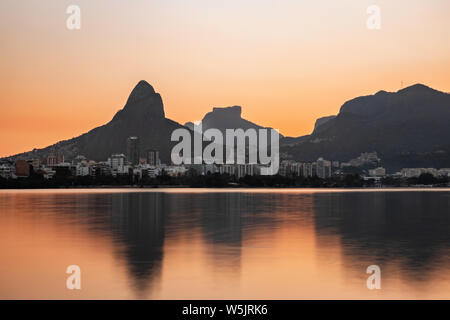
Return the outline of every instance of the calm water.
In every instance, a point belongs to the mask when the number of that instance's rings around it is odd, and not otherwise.
[[[397,191],[267,190],[160,189],[156,191],[117,190],[0,191],[0,298],[78,299],[82,298],[169,299],[240,299],[383,298],[450,298],[450,191]],[[75,264],[81,267],[81,290],[66,290],[66,267]],[[367,290],[366,285],[366,267],[374,264],[381,267],[381,290]]]

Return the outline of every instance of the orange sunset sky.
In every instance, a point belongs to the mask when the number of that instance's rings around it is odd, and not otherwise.
[[[124,104],[133,87],[142,79],[147,80],[162,96],[167,117],[180,123],[200,119],[215,106],[242,105],[243,117],[261,125],[277,128],[285,135],[300,136],[311,132],[316,118],[337,113],[343,102],[357,96],[372,94],[380,90],[394,91],[419,82],[445,92],[450,92],[450,1],[446,0],[276,0],[189,0],[1,0],[0,5],[0,82],[0,157],[47,146],[61,140],[77,136],[109,121]],[[81,7],[81,30],[66,29],[66,9],[71,3]],[[374,4],[381,8],[381,30],[369,30],[366,25],[368,6]]]

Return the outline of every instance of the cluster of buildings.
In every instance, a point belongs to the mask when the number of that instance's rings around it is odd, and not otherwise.
[[[55,175],[68,176],[132,176],[140,180],[145,177],[153,178],[163,174],[171,176],[178,176],[185,175],[189,170],[193,170],[196,174],[203,175],[217,173],[234,175],[239,178],[249,175],[258,175],[260,166],[247,164],[239,165],[209,165],[205,164],[181,165],[167,165],[160,162],[159,150],[146,150],[145,153],[141,152],[139,137],[130,137],[127,139],[126,154],[113,154],[105,161],[98,161],[90,160],[80,154],[70,161],[66,161],[63,155],[55,151],[43,159],[34,158],[32,159],[20,159],[13,161],[6,160],[0,164],[0,176],[4,178],[9,179],[28,177],[33,174],[40,175],[47,179],[52,179]]]
[[[138,163],[134,164],[128,160],[128,157],[123,154],[113,154],[105,161],[98,162],[86,159],[86,157],[80,155],[71,161],[65,161],[63,156],[59,155],[51,155],[42,160],[38,159],[29,159],[27,160],[21,159],[14,161],[5,161],[0,164],[0,176],[7,179],[14,178],[28,177],[33,174],[41,175],[48,180],[56,175],[69,176],[109,176],[132,175],[141,178],[145,176],[154,177],[161,174],[163,170],[170,175],[176,175],[180,173],[184,173],[187,169],[177,166],[167,166],[160,163],[157,150],[148,151],[149,159],[139,159]]]
[[[132,176],[139,180],[145,177],[153,178],[164,174],[171,176],[181,176],[186,174],[190,171],[198,175],[204,175],[217,173],[230,175],[241,178],[247,175],[251,176],[260,175],[262,166],[257,164],[211,164],[167,165],[160,162],[159,150],[146,150],[144,154],[140,149],[139,137],[129,137],[127,141],[126,154],[113,154],[105,161],[96,162],[81,155],[77,156],[71,162],[65,160],[63,155],[55,152],[42,159],[35,158],[31,159],[21,159],[13,161],[4,161],[0,163],[0,176],[7,179],[14,178],[28,177],[32,174],[37,174],[49,179],[56,175],[69,176]],[[380,161],[376,153],[363,153],[359,157],[346,162],[332,161],[321,158],[313,162],[298,162],[291,160],[285,160],[281,161],[278,173],[283,176],[316,177],[326,179],[335,176],[342,176],[347,167],[359,167],[368,166],[373,168],[366,171],[364,178],[379,180],[386,175],[386,170],[378,165]],[[407,178],[418,177],[424,173],[430,173],[435,177],[450,176],[450,169],[420,168],[405,168],[392,176]]]
[[[363,178],[367,180],[373,179],[377,181],[388,175],[386,169],[380,166],[381,159],[378,157],[376,152],[371,153],[363,153],[358,157],[347,162],[331,161],[320,158],[314,162],[297,162],[290,160],[285,160],[281,162],[280,167],[279,174],[285,176],[318,177],[324,179],[334,176],[342,176],[346,172],[346,168],[353,167],[357,168],[372,167],[372,169],[362,170],[366,174],[363,174]],[[390,176],[400,178],[409,178],[418,177],[423,174],[428,173],[436,178],[441,177],[450,177],[450,168],[443,168],[439,169],[433,168],[404,168]]]
[[[380,163],[381,161],[382,160],[378,157],[377,152],[367,152],[361,154],[356,158],[353,159],[347,162],[343,162],[341,165],[342,168],[349,167],[357,167],[370,166],[374,166]]]
[[[395,174],[395,176],[406,178],[408,178],[419,177],[420,175],[428,173],[429,174],[436,178],[441,177],[450,177],[450,168],[443,168],[439,169],[433,168],[403,168],[403,169]]]
[[[279,174],[283,176],[294,176],[311,177],[316,176],[320,178],[325,179],[330,177],[335,174],[337,169],[339,169],[339,163],[326,160],[320,158],[315,162],[297,162],[290,160],[283,160],[280,165]]]
[[[318,177],[324,179],[334,176],[340,176],[344,174],[346,168],[353,167],[374,166],[377,168],[368,170],[368,177],[373,178],[380,178],[386,176],[386,172],[385,168],[377,166],[381,160],[378,156],[376,152],[371,153],[362,153],[359,157],[346,162],[333,161],[320,158],[314,162],[297,162],[290,160],[285,160],[281,162],[279,174],[285,176],[301,176],[306,178],[311,177]]]
[[[133,176],[139,180],[145,177],[153,178],[163,174],[171,176],[181,176],[186,174],[190,170],[198,175],[204,175],[216,173],[233,175],[239,178],[249,175],[256,175],[260,173],[260,166],[251,164],[233,165],[197,164],[172,166],[161,163],[158,156],[158,151],[154,150],[148,153],[154,155],[148,159],[140,159],[136,165],[128,157],[123,154],[113,154],[105,162],[98,162],[86,159],[85,157],[80,155],[70,162],[58,161],[49,163],[46,158],[42,163],[39,159],[19,160],[12,162],[5,162],[0,165],[0,176],[7,179],[23,178],[28,177],[33,174],[41,175],[47,179],[52,179],[55,175],[68,176],[111,176],[115,177],[120,176]]]
[[[47,165],[47,158],[42,164],[40,159],[35,158],[26,160],[20,159],[15,161],[11,161],[7,160],[0,163],[0,177],[7,179],[11,179],[29,177],[33,172],[42,175],[46,178],[51,178],[56,172],[51,168],[58,163],[53,161],[53,156],[49,161],[50,165]]]

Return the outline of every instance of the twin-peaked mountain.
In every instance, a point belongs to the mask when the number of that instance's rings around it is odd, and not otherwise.
[[[32,151],[17,156],[30,157],[40,157],[42,158],[51,153],[56,152],[64,154],[65,158],[69,160],[79,155],[83,155],[89,159],[100,161],[105,161],[111,154],[118,153],[126,153],[126,149],[127,138],[131,136],[135,136],[139,137],[141,154],[145,157],[145,151],[149,149],[155,149],[160,151],[160,157],[163,162],[170,163],[170,152],[174,144],[169,140],[174,129],[185,128],[178,123],[165,117],[163,103],[160,94],[155,92],[152,86],[145,81],[140,81],[132,91],[123,109],[117,112],[111,121],[104,125],[96,128],[75,138],[59,142],[46,148]]]
[[[450,95],[420,84],[395,92],[380,91],[373,95],[355,98],[343,104],[338,115],[318,119],[312,134],[296,138],[281,136],[280,149],[283,158],[305,161],[312,161],[320,157],[332,160],[348,161],[362,153],[376,151],[386,167],[392,171],[401,167],[450,167]],[[184,126],[165,117],[163,103],[160,95],[146,81],[140,81],[132,91],[123,109],[117,112],[111,121],[75,138],[59,142],[44,149],[38,149],[11,157],[41,158],[56,151],[63,154],[69,160],[80,154],[97,161],[106,160],[112,153],[126,153],[126,139],[131,136],[139,136],[141,153],[149,149],[158,149],[163,162],[170,163],[170,151],[176,143],[169,140],[174,129],[192,127],[192,123],[188,123]],[[240,106],[223,108],[213,108],[212,112],[207,113],[202,120],[203,131],[215,127],[225,133],[225,129],[259,129],[264,127],[242,118]]]

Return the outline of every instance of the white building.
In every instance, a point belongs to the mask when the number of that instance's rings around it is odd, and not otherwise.
[[[84,164],[80,163],[76,165],[76,176],[86,176],[90,175],[90,170],[89,166],[88,166]]]
[[[56,171],[51,168],[47,167],[45,167],[41,169],[46,173],[43,175],[45,179],[49,179],[53,178],[56,173]]]
[[[166,171],[164,172],[170,176],[175,176],[184,175],[187,171],[187,169],[183,166],[167,166],[162,170]]]
[[[316,173],[318,177],[323,179],[331,177],[331,162],[322,158],[319,158],[316,162]]]
[[[302,176],[305,177],[312,177],[313,175],[312,164],[310,163],[303,163],[302,168]]]
[[[155,177],[161,174],[161,170],[160,169],[153,166],[150,166],[146,168],[148,177],[152,178],[156,178]]]
[[[341,164],[341,166],[349,166],[358,167],[362,166],[366,164],[376,164],[380,162],[381,161],[376,152],[366,153],[368,152],[364,153],[361,153],[359,157],[355,158],[346,163]]]
[[[158,150],[148,150],[147,153],[147,163],[152,166],[158,166],[160,165],[159,152]]]
[[[6,179],[12,178],[15,172],[15,167],[11,165],[5,164],[0,164],[0,176]]]
[[[386,176],[386,172],[385,168],[381,167],[380,167],[373,169],[369,170],[369,175],[373,177],[382,177]]]
[[[113,176],[120,174],[128,173],[128,166],[124,165],[126,164],[126,158],[124,154],[113,154],[108,160],[107,162],[111,169],[111,172]]]
[[[423,174],[426,173],[432,174],[435,177],[439,176],[438,175],[438,170],[434,168],[403,168],[400,172],[400,176],[407,178],[418,177]]]
[[[442,168],[438,170],[438,176],[445,177],[450,177],[450,168]]]

